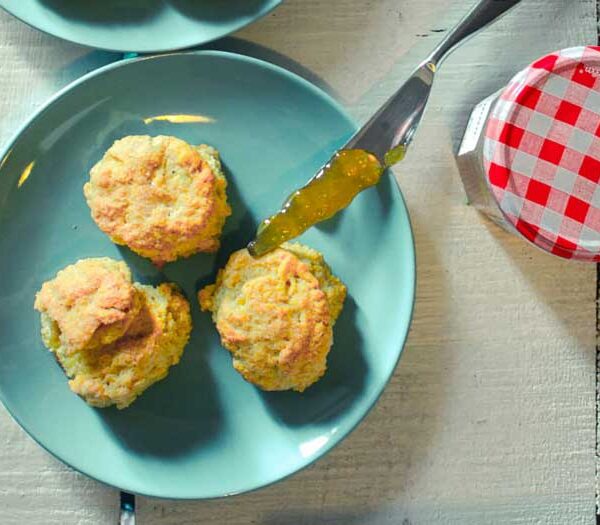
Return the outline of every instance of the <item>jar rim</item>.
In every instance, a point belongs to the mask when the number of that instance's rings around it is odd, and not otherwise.
[[[564,49],[547,55],[537,60],[514,76],[501,93],[492,108],[486,125],[483,146],[483,160],[487,185],[505,219],[524,237],[546,251],[570,259],[600,261],[600,46],[587,46]]]

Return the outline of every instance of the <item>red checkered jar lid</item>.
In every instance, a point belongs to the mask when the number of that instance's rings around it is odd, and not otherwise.
[[[483,149],[484,164],[490,189],[504,216],[520,234],[541,248],[561,257],[600,262],[600,48],[591,46],[566,49],[543,57],[515,76],[501,94],[493,108],[487,125]]]

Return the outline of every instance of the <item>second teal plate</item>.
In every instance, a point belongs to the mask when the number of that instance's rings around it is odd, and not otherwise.
[[[238,30],[263,16],[280,4],[282,0],[0,0],[0,6],[29,25],[49,34],[83,45],[113,51],[146,53],[167,51],[200,45],[219,38]]]
[[[335,339],[324,378],[304,393],[259,391],[232,370],[230,354],[222,348],[209,315],[199,310],[195,296],[198,287],[211,281],[230,254],[251,239],[258,221],[278,208],[283,197],[307,180],[356,129],[352,122],[332,99],[300,77],[262,61],[220,52],[198,52],[124,61],[98,70],[67,87],[37,113],[0,155],[0,375],[0,398],[24,429],[56,457],[91,477],[132,492],[170,498],[206,498],[240,493],[272,483],[304,467],[331,449],[361,421],[380,395],[395,368],[409,328],[416,285],[413,242],[407,210],[391,176],[358,196],[349,209],[330,221],[307,232],[300,240],[322,252],[336,274],[347,284],[349,297],[334,331]],[[194,329],[180,364],[124,411],[91,408],[69,390],[63,372],[39,340],[39,315],[32,309],[35,291],[61,268],[83,257],[106,256],[126,260],[139,282],[175,281],[181,285],[192,306]],[[234,212],[226,224],[222,249],[217,255],[200,254],[165,266],[162,274],[146,260],[114,245],[93,223],[81,190],[91,167],[115,139],[131,134],[172,134],[194,144],[207,143],[219,148],[229,181],[228,194]],[[198,123],[178,124],[150,119],[161,114],[196,114]]]

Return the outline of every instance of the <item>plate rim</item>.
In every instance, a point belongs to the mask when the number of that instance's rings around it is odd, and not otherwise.
[[[406,328],[403,333],[398,332],[397,340],[398,350],[394,363],[373,399],[356,421],[348,429],[322,447],[307,461],[300,466],[283,475],[265,483],[259,483],[242,490],[205,496],[184,496],[169,492],[152,494],[136,490],[125,485],[120,486],[95,476],[73,465],[39,441],[11,410],[0,387],[0,401],[10,416],[28,436],[47,452],[69,468],[107,486],[139,496],[151,498],[164,498],[176,500],[206,500],[219,499],[249,493],[281,482],[311,466],[350,436],[369,414],[382,396],[394,374],[404,350],[414,317],[417,280],[417,262],[413,227],[408,208],[397,179],[389,170],[383,174],[389,176],[395,181],[391,186],[391,190],[399,200],[407,221],[409,238],[407,242],[411,252],[406,255],[410,279],[409,297],[410,310],[407,314]],[[325,91],[298,74],[273,63],[250,56],[226,51],[212,50],[196,50],[194,51],[181,51],[164,54],[121,59],[94,70],[74,80],[59,90],[38,107],[17,130],[5,144],[0,144],[0,167],[5,163],[21,134],[25,132],[30,125],[52,105],[78,86],[97,76],[133,63],[151,60],[168,60],[172,57],[187,56],[215,56],[243,62],[249,62],[280,74],[297,82],[333,106],[357,130],[357,125],[340,103]]]
[[[30,20],[26,19],[22,16],[15,14],[12,9],[6,6],[4,0],[0,0],[0,9],[32,29],[40,32],[46,35],[68,42],[86,47],[86,48],[115,53],[137,53],[142,54],[169,53],[188,49],[210,43],[232,34],[254,23],[268,15],[282,4],[284,0],[268,0],[271,4],[257,16],[247,21],[235,24],[229,29],[220,34],[208,39],[201,39],[181,46],[177,46],[130,48],[99,46],[82,39],[69,37],[59,34],[61,32],[39,27]]]

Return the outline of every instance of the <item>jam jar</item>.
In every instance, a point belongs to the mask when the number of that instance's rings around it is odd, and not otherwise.
[[[563,258],[597,262],[600,258],[600,47],[589,46],[564,49],[541,58],[516,75],[505,88],[487,98],[475,107],[470,117],[457,157],[460,174],[470,203],[498,224],[546,251]]]

